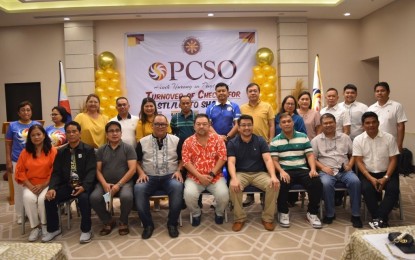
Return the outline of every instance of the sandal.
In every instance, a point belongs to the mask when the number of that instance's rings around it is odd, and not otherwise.
[[[115,221],[111,220],[108,224],[104,224],[102,230],[100,231],[100,235],[103,236],[110,234],[112,230],[115,226]]]
[[[121,235],[121,236],[129,234],[129,229],[128,225],[124,224],[121,224],[120,222],[119,227],[119,235]]]

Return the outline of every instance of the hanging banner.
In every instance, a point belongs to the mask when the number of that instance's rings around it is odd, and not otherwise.
[[[158,112],[165,115],[169,118],[180,110],[179,105],[179,95],[190,95],[193,101],[192,109],[201,113],[205,113],[207,105],[216,100],[215,91],[215,85],[221,81],[229,85],[229,99],[240,105],[247,102],[245,90],[252,76],[251,70],[255,63],[255,54],[257,50],[255,31],[246,30],[244,31],[187,31],[161,32],[127,33],[125,43],[126,84],[127,96],[131,105],[131,113],[137,115],[140,111],[141,102],[144,97],[153,97],[157,104]]]

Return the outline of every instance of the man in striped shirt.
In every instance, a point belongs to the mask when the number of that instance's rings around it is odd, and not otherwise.
[[[283,131],[271,141],[270,151],[280,182],[280,191],[277,204],[279,221],[280,226],[288,228],[290,226],[289,217],[289,212],[287,202],[289,190],[292,184],[301,184],[307,190],[309,199],[307,216],[307,220],[313,228],[322,228],[321,223],[317,215],[319,207],[319,203],[322,196],[322,184],[316,169],[315,159],[310,142],[306,134],[294,130],[294,123],[291,117],[287,112],[280,115],[280,126]]]

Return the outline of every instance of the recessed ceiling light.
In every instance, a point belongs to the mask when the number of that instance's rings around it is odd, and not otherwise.
[[[72,20],[68,17],[64,17],[63,20],[65,21],[69,21]]]
[[[343,14],[345,15],[343,16],[350,16],[352,14],[348,12],[347,12]]]
[[[209,13],[208,16],[209,17],[213,17],[215,15],[213,13]]]

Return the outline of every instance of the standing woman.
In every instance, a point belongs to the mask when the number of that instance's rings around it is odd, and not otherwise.
[[[28,101],[22,101],[18,106],[17,112],[20,120],[11,122],[8,129],[5,137],[6,155],[6,168],[9,178],[12,178],[14,186],[14,195],[15,211],[17,219],[17,223],[22,224],[23,202],[22,193],[23,191],[21,186],[16,183],[15,179],[14,170],[20,154],[25,147],[28,129],[33,125],[41,123],[31,120],[32,114],[32,104]]]
[[[64,127],[68,117],[68,113],[64,107],[58,106],[56,106],[52,108],[51,118],[52,118],[53,125],[48,126],[44,129],[51,140],[52,144],[52,146],[57,147],[59,147],[67,143],[66,138],[65,131]]]
[[[16,182],[23,186],[23,200],[25,211],[28,217],[32,230],[28,238],[29,242],[35,242],[42,234],[46,234],[46,215],[44,203],[48,185],[53,168],[53,163],[58,150],[51,145],[51,141],[42,125],[34,125],[29,128],[26,148],[21,152],[16,166],[15,177]]]
[[[157,115],[158,114],[155,100],[152,98],[148,97],[143,99],[141,106],[139,117],[140,118],[137,125],[136,132],[136,138],[137,142],[142,138],[148,135],[152,134],[153,130],[152,131],[153,126],[152,125],[155,115]],[[171,128],[169,124],[168,127],[167,132],[171,134]]]
[[[108,121],[108,117],[100,114],[100,100],[98,96],[94,94],[90,94],[87,96],[85,110],[77,115],[74,120],[80,124],[82,129],[81,136],[81,141],[95,148],[97,148],[106,143],[105,126]]]
[[[297,110],[298,114],[302,117],[306,127],[308,139],[311,140],[322,131],[320,123],[320,114],[319,112],[312,109],[311,110],[312,106],[311,95],[308,91],[304,91],[299,94],[298,99],[298,103],[299,107]]]
[[[297,113],[296,109],[297,105],[297,101],[296,100],[292,95],[288,95],[283,99],[280,112],[276,115],[275,120],[275,135],[277,135],[281,133],[281,129],[279,124],[280,120],[280,115],[283,113],[288,113],[292,118],[294,122],[294,127],[295,131],[302,132],[306,134],[307,134],[306,128],[303,120]]]

